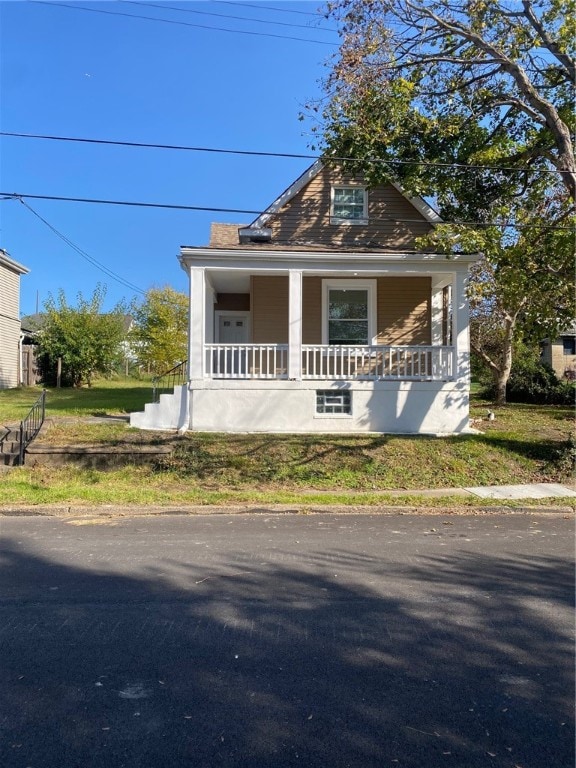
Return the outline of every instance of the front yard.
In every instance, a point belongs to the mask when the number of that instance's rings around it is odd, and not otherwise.
[[[415,493],[393,503],[413,503],[419,489],[543,482],[570,482],[572,475],[574,412],[571,408],[511,404],[495,410],[495,421],[486,419],[490,404],[474,396],[471,414],[481,434],[455,437],[417,437],[386,435],[341,436],[189,434],[185,436],[131,430],[123,419],[109,420],[142,408],[151,393],[149,387],[143,382],[126,380],[98,383],[89,390],[49,390],[47,398],[47,422],[38,440],[45,445],[150,445],[169,442],[173,445],[172,455],[160,457],[151,467],[132,466],[104,471],[89,470],[69,465],[61,468],[24,466],[1,476],[2,504],[188,504],[253,503],[372,505],[386,503],[386,493],[403,489]],[[3,391],[0,395],[0,425],[21,419],[38,394],[39,389]]]

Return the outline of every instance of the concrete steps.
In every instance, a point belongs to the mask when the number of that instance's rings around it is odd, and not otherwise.
[[[155,403],[146,403],[144,412],[135,412],[130,415],[130,426],[141,429],[156,430],[177,430],[185,423],[187,402],[186,393],[186,385],[179,385],[174,387],[174,392],[160,395],[159,401]]]
[[[5,427],[0,433],[0,466],[6,467],[19,465],[20,441],[20,427]]]

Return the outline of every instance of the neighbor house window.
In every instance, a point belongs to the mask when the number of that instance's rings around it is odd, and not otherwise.
[[[576,355],[576,337],[563,337],[563,354],[571,356]]]
[[[367,201],[367,190],[363,187],[354,186],[346,187],[333,187],[332,190],[330,219],[332,223],[340,224],[338,223],[362,224],[366,223],[368,218]]]
[[[375,296],[376,290],[375,281],[345,280],[324,281],[323,283],[323,343],[330,345],[370,345],[374,343],[375,325]]]
[[[329,390],[316,390],[316,414],[342,414],[351,415],[351,391]]]

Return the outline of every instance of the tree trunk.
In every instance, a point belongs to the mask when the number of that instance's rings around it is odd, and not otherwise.
[[[511,318],[506,318],[505,323],[505,332],[502,351],[501,362],[497,370],[494,371],[495,377],[495,388],[496,392],[495,401],[495,405],[500,406],[506,404],[506,388],[510,375],[512,363],[512,355],[515,320]]]

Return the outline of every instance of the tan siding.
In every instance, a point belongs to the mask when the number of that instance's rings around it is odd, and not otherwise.
[[[303,279],[303,319],[302,340],[304,344],[322,344],[322,279],[319,277],[309,277]]]
[[[288,344],[288,276],[252,276],[252,291],[251,295],[252,317],[252,342],[258,344],[272,343]]]
[[[348,175],[342,175],[338,170],[325,168],[270,220],[273,242],[322,244],[331,247],[355,247],[414,248],[414,238],[429,231],[431,227],[418,210],[391,184],[368,189],[368,225],[330,224],[330,205],[331,187],[335,184],[363,183],[361,179]]]
[[[387,345],[431,344],[431,307],[430,303],[431,277],[385,277],[377,279],[377,343]],[[288,277],[252,276],[252,323],[253,343],[288,343]],[[322,278],[310,277],[303,280],[303,344],[322,344]]]
[[[221,293],[217,295],[217,301],[214,307],[214,311],[250,311],[250,294],[229,294]]]
[[[378,338],[378,344],[393,345],[431,344],[431,308],[430,304],[431,286],[431,277],[384,277],[378,279],[377,318]]]
[[[548,358],[551,358],[550,364],[559,378],[563,378],[566,370],[570,369],[572,370],[576,369],[576,356],[572,355],[568,355],[564,353],[563,342],[555,342],[550,346],[551,354]]]

